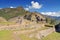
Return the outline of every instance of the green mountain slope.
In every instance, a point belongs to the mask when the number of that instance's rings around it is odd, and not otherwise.
[[[24,15],[26,11],[21,7],[16,7],[18,8],[10,8],[0,9],[0,16],[3,17],[8,20],[9,19],[20,15]]]

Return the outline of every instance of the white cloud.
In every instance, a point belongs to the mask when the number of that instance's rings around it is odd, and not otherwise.
[[[27,5],[26,4],[27,8],[23,8],[26,10],[35,9],[39,9],[43,6],[41,5],[37,2],[31,1],[31,5]]]
[[[10,6],[10,8],[14,8],[16,7]]]
[[[30,7],[32,8],[39,9],[43,6],[41,5],[37,2],[31,1],[31,5],[32,4]]]
[[[23,8],[27,11],[29,11],[29,8]]]
[[[41,14],[46,15],[52,16],[56,16],[59,17],[60,16],[60,12],[41,12]]]

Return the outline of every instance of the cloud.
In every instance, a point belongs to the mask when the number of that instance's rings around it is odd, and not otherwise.
[[[39,9],[43,6],[41,5],[37,2],[31,1],[31,6],[28,7],[32,8]]]
[[[16,7],[10,6],[10,8],[14,8]]]
[[[39,9],[43,6],[37,2],[31,1],[31,5],[27,5],[26,4],[27,8],[23,8],[28,11],[28,10],[33,9]]]
[[[29,11],[29,8],[23,8],[27,11]]]
[[[60,16],[60,12],[41,12],[41,14],[46,15],[52,16],[56,16],[59,17]]]

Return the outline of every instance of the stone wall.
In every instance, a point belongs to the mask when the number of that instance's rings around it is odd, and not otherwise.
[[[53,28],[47,28],[49,29],[42,30],[35,33],[34,34],[30,34],[29,37],[32,37],[30,38],[34,37],[40,40],[41,39],[44,37],[45,37],[54,32],[56,30]]]

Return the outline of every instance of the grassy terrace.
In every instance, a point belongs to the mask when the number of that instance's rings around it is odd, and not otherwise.
[[[60,40],[60,33],[55,32],[42,39],[43,40]]]
[[[1,31],[0,32],[0,40],[13,40],[12,36],[12,32],[11,31],[3,30]]]
[[[9,30],[10,31],[6,30],[2,30],[1,32],[0,30],[0,40],[14,40],[14,38],[12,36],[13,31]],[[37,33],[37,31],[39,31],[47,29],[46,27],[42,28],[38,28],[38,30],[36,30],[33,32],[28,33],[24,34],[26,33],[18,35],[17,36],[22,40],[39,40],[37,38],[33,37],[31,38],[26,35],[28,35]],[[42,39],[45,40],[53,40],[51,39],[57,40],[58,39],[59,40],[60,40],[59,36],[60,38],[60,34],[55,32],[51,34],[44,38]],[[29,30],[31,30],[30,28]],[[57,38],[57,39],[56,39],[56,38]]]
[[[39,40],[35,38],[30,38],[27,36],[23,34],[22,34],[18,36],[22,39],[20,40]]]

